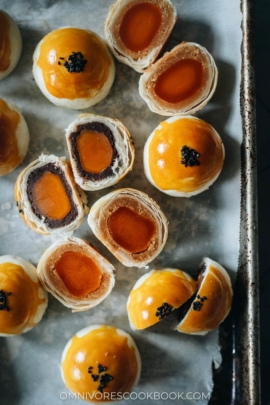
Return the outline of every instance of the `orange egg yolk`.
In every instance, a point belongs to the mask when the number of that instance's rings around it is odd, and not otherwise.
[[[203,76],[203,69],[202,65],[199,61],[192,59],[184,59],[175,63],[163,72],[157,79],[155,87],[155,92],[158,97],[164,100],[169,103],[178,103],[183,101],[193,96],[201,89]]]
[[[136,212],[132,209],[128,207],[120,207],[108,217],[108,229],[112,238],[116,243],[129,252],[134,254],[136,253],[140,253],[147,250],[156,231],[156,226],[153,220],[146,217]]]
[[[111,165],[113,156],[113,149],[108,139],[105,134],[94,131],[87,131],[82,132],[77,139],[77,146],[82,167],[86,171],[90,173],[100,173],[104,170]]]
[[[4,308],[0,310],[0,333],[9,334],[21,334],[26,327],[31,327],[35,326],[33,319],[35,316],[39,305],[44,304],[45,299],[39,299],[39,292],[40,284],[34,281],[27,275],[22,267],[16,264],[15,263],[0,263],[0,290],[2,290],[6,297],[6,303],[8,310]],[[3,302],[0,302],[0,309],[3,304]]]
[[[135,351],[133,347],[129,347],[127,337],[119,335],[114,327],[102,325],[99,328],[89,332],[81,338],[74,336],[71,341],[71,345],[68,350],[62,364],[62,368],[65,384],[72,392],[84,395],[85,400],[91,401],[90,395],[95,395],[91,399],[98,402],[109,402],[108,393],[126,392],[130,392],[137,376],[138,368],[138,364]],[[103,394],[98,389],[103,374],[109,374],[112,378],[103,389]],[[99,373],[98,365],[106,368],[104,372]],[[96,382],[92,376],[96,376]]]
[[[221,139],[217,137],[212,127],[204,121],[196,119],[184,118],[169,123],[165,121],[160,124],[161,128],[156,129],[153,137],[150,142],[148,163],[151,176],[156,186],[163,190],[174,190],[184,192],[191,192],[204,187],[210,180],[215,178],[222,169],[224,158],[222,143]],[[199,165],[187,166],[181,163],[182,159],[182,150],[183,146],[193,149],[201,155],[198,157]]]
[[[100,287],[102,278],[102,272],[93,260],[89,257],[81,253],[74,251],[68,251],[63,253],[55,265],[55,269],[57,274],[60,278],[69,292],[74,296],[79,298],[84,297],[91,293],[95,291]]]
[[[152,273],[139,287],[131,291],[127,308],[130,320],[136,329],[143,329],[159,322],[161,314],[159,308],[165,303],[174,308],[178,308],[188,300],[196,291],[196,283],[192,278],[188,279],[180,270],[176,271],[164,270],[157,270]]]
[[[161,25],[162,21],[162,15],[160,9],[157,5],[150,3],[143,3],[143,2],[133,6],[127,11],[122,20],[119,31],[119,35],[126,48],[133,52],[138,52],[142,51],[148,47],[151,43],[156,35]]]
[[[194,310],[189,311],[186,318],[180,326],[179,324],[179,329],[186,333],[196,333],[207,330],[209,331],[217,328],[220,323],[226,315],[231,305],[232,297],[231,291],[226,279],[220,271],[211,265],[210,265],[202,282],[202,284],[198,291],[198,295],[201,297],[206,297],[207,299],[203,301],[203,304],[200,311]]]
[[[71,205],[64,186],[59,176],[55,174],[49,172],[45,172],[42,176],[33,186],[33,193],[35,205],[41,213],[41,214],[50,219],[55,220],[62,220],[67,216],[71,209]]]
[[[21,159],[18,148],[17,143],[16,131],[19,124],[20,118],[18,113],[10,109],[6,103],[0,98],[0,176],[8,173],[11,171],[20,163]]]
[[[79,98],[93,98],[102,88],[108,79],[112,62],[105,45],[100,38],[89,31],[76,28],[64,28],[53,31],[45,37],[40,47],[40,53],[37,62],[38,67],[41,69],[46,88],[51,95],[58,98],[66,98],[72,100]],[[69,58],[72,54],[72,52],[81,53],[86,63],[82,71],[78,72],[71,72],[63,65],[70,62]]]
[[[0,12],[0,72],[6,71],[9,67],[10,66],[11,52],[11,46],[9,33],[10,31],[10,24],[5,14],[1,11]]]

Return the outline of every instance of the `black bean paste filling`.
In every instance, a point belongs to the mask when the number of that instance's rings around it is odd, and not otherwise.
[[[32,210],[36,216],[40,219],[44,218],[43,214],[36,205],[35,198],[33,192],[33,186],[38,182],[45,172],[49,172],[58,176],[60,179],[65,189],[66,194],[69,200],[71,208],[70,212],[67,214],[65,218],[58,220],[50,219],[49,217],[45,217],[44,223],[53,229],[68,225],[74,221],[78,215],[78,211],[72,197],[72,190],[66,179],[65,175],[61,168],[52,163],[49,163],[32,171],[29,176],[27,182],[27,195],[31,205]]]
[[[89,122],[91,123],[82,124],[77,126],[76,131],[70,134],[69,138],[71,145],[71,150],[72,156],[76,164],[77,169],[81,177],[89,181],[93,181],[93,182],[102,180],[109,177],[113,175],[112,167],[114,162],[119,156],[115,145],[114,137],[112,132],[105,124],[98,122]],[[92,173],[84,170],[81,164],[80,158],[77,146],[77,139],[83,131],[93,131],[104,134],[107,138],[112,148],[113,153],[112,160],[109,166],[100,173]]]

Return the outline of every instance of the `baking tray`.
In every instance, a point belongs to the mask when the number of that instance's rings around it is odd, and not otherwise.
[[[242,0],[241,9],[243,14],[242,27],[243,36],[241,49],[242,59],[241,85],[240,92],[240,104],[243,132],[243,140],[241,146],[241,210],[240,233],[240,248],[238,273],[234,287],[234,299],[231,314],[220,328],[220,341],[223,360],[220,369],[214,371],[214,378],[215,384],[210,403],[256,405],[261,403],[260,380],[260,345],[259,312],[258,223],[257,200],[257,166],[255,101],[254,42],[254,0]]]
[[[254,88],[253,53],[253,0],[243,0],[241,6],[243,15],[242,26],[242,71],[240,96],[241,100],[241,114],[243,138],[241,148],[241,196],[240,247],[239,268],[235,288],[235,296],[232,313],[220,329],[220,341],[223,358],[222,364],[216,371],[213,367],[214,381],[214,387],[210,403],[221,404],[226,403],[260,405],[259,360],[258,300],[258,289],[257,276],[258,272],[257,251],[257,241],[256,237],[257,229],[256,174],[256,160]],[[5,388],[5,378],[3,369],[1,366],[0,377],[1,385],[0,395],[1,405],[21,404],[19,388],[16,388],[17,376],[14,376],[14,389],[9,398],[1,396],[1,393],[8,392]],[[28,349],[36,350],[38,331],[22,337],[29,343]],[[6,356],[16,357],[16,350],[12,353],[5,352],[5,343],[0,352],[2,365],[4,364]],[[55,2],[49,1],[38,1],[36,5],[53,6]],[[8,94],[16,95],[16,86],[12,82]],[[17,1],[12,7],[23,5],[26,11],[28,3]],[[37,261],[38,254],[30,253],[28,258]],[[50,378],[60,371],[51,367]],[[43,380],[44,391],[50,389],[50,384]],[[59,306],[53,302],[53,311],[61,311]],[[43,28],[45,34],[50,28],[47,21]],[[64,344],[58,345],[59,357]],[[24,93],[19,101],[23,107],[23,97],[28,95]],[[42,355],[37,357],[37,361],[43,362]],[[60,403],[56,397],[52,405]],[[11,381],[13,377],[11,368],[9,369]],[[54,147],[60,148],[57,139]],[[46,130],[51,129],[46,121]],[[194,7],[198,7],[197,1],[194,1]],[[33,389],[39,389],[33,382]],[[192,27],[196,30],[196,21]],[[40,403],[44,404],[43,400],[40,396]],[[62,316],[66,316],[66,312],[62,312]],[[37,12],[37,17],[43,19]],[[32,35],[31,30],[26,35]],[[38,392],[43,392],[41,387]],[[32,131],[36,129],[32,125]],[[38,145],[34,144],[36,150]],[[104,5],[104,1],[99,3]],[[166,326],[162,326],[163,331]]]

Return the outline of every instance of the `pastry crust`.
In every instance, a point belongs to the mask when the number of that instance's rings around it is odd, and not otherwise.
[[[135,156],[135,150],[132,139],[128,130],[119,120],[92,114],[82,114],[66,128],[66,139],[69,151],[72,168],[75,180],[78,185],[85,190],[93,191],[102,189],[113,185],[119,182],[128,172],[132,170]],[[83,171],[78,157],[76,141],[73,143],[73,139],[77,132],[79,133],[80,128],[86,128],[94,124],[97,126],[100,124],[106,128],[110,132],[115,150],[115,155],[107,174],[101,175],[99,179],[91,179],[87,178],[88,172]]]
[[[134,189],[128,188],[124,189],[120,189],[106,195],[98,200],[91,208],[88,218],[88,223],[94,233],[97,237],[111,252],[116,258],[126,266],[130,266],[141,267],[145,266],[155,258],[162,250],[166,242],[168,235],[168,223],[166,217],[155,202],[144,193]],[[112,237],[108,228],[108,219],[119,207],[128,207],[151,221],[155,224],[155,230],[148,247],[145,251],[138,253],[132,253],[120,246]]]
[[[175,309],[181,306],[195,294],[197,288],[196,282],[186,273],[178,269],[165,268],[165,269],[152,270],[141,277],[135,284],[130,293],[127,304],[127,309],[130,325],[133,330],[139,329],[144,329],[153,325],[164,319],[167,316]]]
[[[29,262],[17,256],[11,255],[5,255],[0,257],[0,270],[1,292],[8,294],[7,305],[11,300],[11,308],[8,308],[8,312],[9,316],[8,321],[9,327],[13,323],[9,333],[5,333],[0,329],[0,336],[11,336],[20,334],[29,331],[41,321],[48,304],[48,297],[47,293],[42,287],[38,280],[36,268]],[[28,292],[28,296],[24,297],[19,295],[26,291]],[[9,266],[7,271],[1,267],[6,265]],[[20,308],[23,302],[26,309]],[[5,308],[2,313],[3,317],[6,313]],[[25,285],[26,283],[31,286],[28,289]],[[0,323],[5,322],[2,319]]]
[[[21,217],[28,227],[37,232],[43,234],[60,233],[66,231],[71,231],[77,229],[83,221],[85,216],[89,210],[87,206],[87,198],[85,194],[75,182],[73,176],[71,168],[69,163],[64,156],[60,158],[53,155],[42,155],[39,158],[28,165],[19,175],[15,184],[14,195],[17,206]],[[35,213],[28,197],[27,188],[28,190],[28,179],[30,175],[34,170],[40,169],[49,164],[50,164],[61,172],[71,192],[69,197],[72,204],[77,213],[68,223],[61,226],[53,227],[48,223],[46,223],[46,217],[39,218]]]
[[[195,43],[183,42],[166,54],[160,59],[146,70],[139,80],[139,92],[151,111],[164,116],[171,116],[187,114],[193,114],[204,107],[212,97],[216,89],[218,77],[218,71],[214,60],[210,53],[204,47]],[[155,88],[158,78],[172,66],[180,61],[186,61],[184,60],[199,62],[202,67],[202,81],[196,92],[192,95],[187,97],[180,101],[174,103],[167,101],[155,93]],[[180,84],[182,79],[179,75],[179,82]]]
[[[54,31],[43,38],[38,44],[34,52],[33,57],[33,75],[36,82],[41,91],[47,99],[57,106],[64,107],[72,109],[84,109],[92,106],[96,104],[105,98],[108,94],[110,90],[114,80],[115,74],[115,66],[114,61],[106,45],[102,39],[95,33],[89,30],[85,30],[77,29],[89,33],[90,37],[94,38],[95,42],[98,43],[103,52],[106,53],[108,59],[110,64],[108,68],[109,72],[107,79],[104,83],[101,89],[95,87],[95,80],[92,81],[91,85],[88,89],[88,97],[83,97],[79,96],[73,99],[62,97],[57,97],[52,94],[47,88],[44,79],[42,70],[38,64],[38,59],[39,61],[41,47],[44,42],[48,36],[54,32]],[[72,29],[72,27],[64,27],[57,30]],[[72,83],[71,87],[75,85]],[[77,48],[80,48],[79,44]],[[108,69],[105,66],[104,69]],[[64,93],[65,89],[62,89]],[[76,73],[70,73],[73,74],[78,74]]]
[[[164,121],[152,132],[148,138],[144,148],[144,169],[147,179],[159,190],[173,197],[190,197],[198,194],[208,189],[217,179],[222,169],[225,156],[225,150],[221,138],[214,128],[204,121],[194,116],[175,116]],[[198,164],[191,167],[183,163],[181,155],[182,149],[185,146],[199,153]]]
[[[202,270],[198,280],[199,286],[196,296],[184,317],[177,326],[176,329],[180,332],[197,335],[203,335],[217,328],[221,322],[225,319],[230,311],[232,302],[233,292],[230,277],[224,268],[218,263],[206,257],[201,264]]]
[[[39,262],[37,269],[38,278],[45,289],[49,292],[65,306],[72,309],[75,312],[87,310],[97,305],[105,299],[110,293],[114,285],[114,267],[90,244],[81,239],[73,237],[70,237],[56,242],[45,251]],[[57,274],[55,268],[56,263],[65,252],[77,252],[89,258],[95,263],[102,273],[101,285],[98,289],[83,297],[76,297],[70,293],[61,279]],[[89,278],[91,275],[91,269],[89,272]]]
[[[7,174],[11,172],[22,162],[26,155],[28,149],[29,141],[29,132],[28,127],[24,118],[19,108],[13,104],[4,101],[0,99],[0,120],[1,118],[1,104],[3,104],[4,110],[6,107],[12,111],[16,112],[19,116],[19,122],[16,129],[15,136],[15,141],[17,145],[18,156],[17,159],[14,159],[14,156],[10,156],[10,159],[6,160],[0,162],[0,177]]]
[[[110,8],[108,15],[105,22],[105,37],[110,48],[115,57],[121,62],[132,67],[137,72],[141,73],[153,63],[158,57],[169,37],[175,25],[177,18],[176,10],[170,0],[117,0]],[[158,7],[162,15],[162,21],[157,33],[147,48],[139,52],[130,51],[121,40],[119,33],[119,27],[124,16],[128,10],[139,3],[151,3]]]
[[[17,25],[13,19],[5,12],[2,10],[0,10],[0,14],[1,12],[7,20],[9,25],[9,31],[8,35],[10,43],[10,61],[9,65],[6,69],[2,70],[0,70],[0,81],[9,75],[15,68],[20,58],[22,49],[22,40],[20,31]],[[0,50],[1,58],[3,57],[1,48]]]

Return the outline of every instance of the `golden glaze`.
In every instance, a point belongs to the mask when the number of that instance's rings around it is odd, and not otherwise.
[[[169,103],[179,103],[194,96],[200,91],[202,84],[203,74],[203,70],[202,63],[194,59],[182,59],[172,65],[161,74],[158,77],[155,86],[155,92],[158,97],[164,100]]]
[[[154,38],[157,34],[162,22],[162,15],[160,10],[158,6],[154,4],[150,3],[146,3],[142,3],[136,4],[127,10],[121,22],[119,33],[120,38],[126,47],[128,49],[133,52],[140,52],[149,47]]]
[[[6,71],[9,68],[11,59],[11,51],[10,32],[10,24],[8,19],[6,15],[1,11],[0,12],[0,72]]]
[[[4,310],[0,310],[0,333],[7,334],[21,334],[27,326],[32,327],[36,325],[33,322],[33,318],[36,314],[39,305],[44,303],[46,299],[39,298],[39,289],[41,288],[39,283],[34,281],[27,275],[22,267],[13,263],[6,262],[0,264],[0,289],[5,293],[12,292],[7,298],[7,304],[9,308],[9,311]]]
[[[86,255],[79,252],[73,251],[67,251],[62,253],[62,254],[55,264],[55,270],[57,274],[60,278],[66,287],[69,292],[74,296],[80,298],[85,297],[92,292],[97,290],[100,287],[102,278],[102,272],[92,259]]]
[[[45,37],[40,47],[40,54],[38,58],[37,63],[42,72],[45,85],[50,94],[58,98],[65,98],[70,99],[94,97],[102,88],[108,79],[112,62],[107,51],[106,47],[101,40],[91,32],[83,29],[73,28],[62,28],[52,32]],[[72,52],[81,52],[84,58],[87,62],[82,72],[78,73],[70,73],[64,66],[64,61],[67,61]],[[58,62],[62,63],[59,66]],[[59,59],[64,58],[65,60]]]
[[[156,226],[153,220],[142,215],[138,213],[134,210],[128,207],[120,207],[109,216],[107,222],[109,231],[111,236],[115,242],[126,250],[131,253],[139,253],[146,251],[156,231]]]
[[[87,131],[82,132],[77,139],[77,146],[82,167],[86,171],[90,173],[100,173],[104,170],[111,165],[113,156],[113,150],[111,145],[108,139],[105,134],[94,131]]]
[[[46,217],[55,220],[62,220],[67,216],[71,209],[70,203],[64,186],[59,176],[55,174],[49,172],[45,172],[42,176],[33,186],[33,193],[35,204],[39,211]]]
[[[113,376],[113,380],[109,381],[102,393],[130,392],[136,380],[138,369],[138,363],[134,347],[129,347],[127,337],[118,334],[116,328],[109,326],[102,325],[96,329],[89,332],[83,337],[79,338],[75,335],[72,339],[71,344],[62,363],[62,371],[67,388],[73,392],[82,395],[86,393],[100,395],[98,390],[99,382],[93,380],[88,372],[88,367],[93,367],[93,374],[98,374],[97,364],[107,367],[106,373]],[[106,398],[99,400],[107,403]]]
[[[213,266],[210,265],[206,274],[198,291],[198,295],[201,297],[207,297],[207,300],[204,301],[200,311],[194,310],[189,311],[184,321],[178,327],[179,330],[185,333],[199,333],[216,329],[225,317],[231,307],[232,299],[232,293],[227,281],[221,272]]]
[[[158,307],[162,306],[163,303],[167,303],[175,308],[179,307],[187,301],[196,291],[196,283],[190,276],[189,280],[181,270],[173,271],[169,269],[165,269],[163,270],[156,270],[137,288],[131,291],[127,307],[130,321],[136,329],[144,329],[159,322],[159,317],[155,315]]]
[[[18,113],[10,109],[7,104],[4,100],[0,99],[0,176],[7,174],[13,170],[21,161],[21,156],[20,158],[17,142],[16,132],[20,121],[20,117]]]
[[[222,142],[211,126],[202,120],[187,118],[182,118],[170,123],[165,121],[160,124],[161,128],[156,129],[153,137],[150,142],[149,149],[149,161],[148,159],[150,173],[156,186],[163,190],[174,190],[188,193],[202,188],[219,173],[222,168],[224,160]],[[187,167],[182,163],[181,150],[183,146],[187,146],[192,149],[194,149],[201,155],[198,159],[201,165],[197,166]]]

